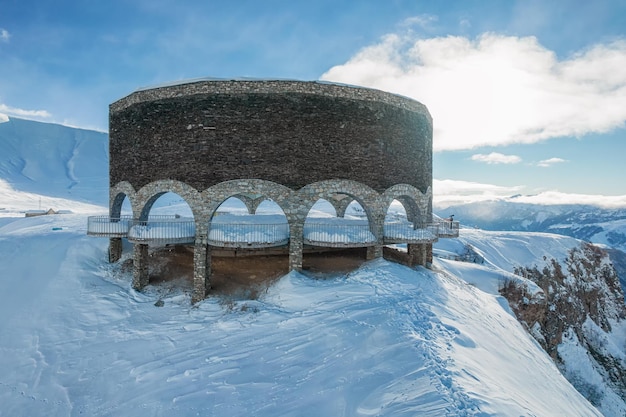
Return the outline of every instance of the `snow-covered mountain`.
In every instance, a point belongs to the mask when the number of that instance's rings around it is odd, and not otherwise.
[[[6,122],[0,123],[0,186],[6,189],[49,197],[61,198],[104,206],[108,206],[108,137],[106,133],[74,128],[60,125],[13,118],[9,118]],[[8,205],[0,200],[0,208]]]
[[[484,201],[452,206],[437,211],[443,217],[447,217],[452,214],[464,225],[485,230],[514,231],[527,231],[553,233],[569,236],[605,246],[610,249],[609,255],[618,273],[622,287],[626,292],[626,208],[618,208],[608,209],[595,206],[570,204],[564,205],[545,205],[521,203],[516,202],[516,196],[507,199]]]
[[[41,194],[73,204],[72,198],[101,206],[72,204],[73,214],[25,218],[0,215],[0,409],[0,415],[68,415],[131,416],[140,415],[429,416],[625,416],[624,383],[626,372],[626,325],[622,295],[604,255],[576,239],[553,234],[462,229],[460,239],[445,239],[436,244],[433,269],[409,268],[383,260],[368,262],[350,274],[321,277],[291,272],[254,297],[212,297],[191,307],[189,285],[181,275],[137,293],[131,287],[130,250],[119,264],[106,263],[107,240],[85,236],[87,212],[102,212],[107,200],[106,135],[13,119],[0,125],[0,185],[0,208],[32,204]],[[453,212],[465,223],[460,211]]]
[[[609,246],[626,252],[626,208],[609,209],[587,205],[545,205],[521,203],[516,202],[515,198],[477,202],[449,207],[438,211],[441,215],[446,217],[452,214],[465,225],[487,230],[518,231],[527,231],[555,233]]]

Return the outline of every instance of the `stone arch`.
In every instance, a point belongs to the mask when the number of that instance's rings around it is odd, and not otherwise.
[[[255,212],[259,204],[266,199],[271,199],[282,209],[289,221],[291,221],[291,214],[293,210],[291,207],[291,198],[293,194],[292,190],[280,184],[269,181],[257,179],[246,179],[242,180],[231,180],[219,183],[205,190],[201,194],[201,199],[203,203],[203,209],[208,222],[212,217],[218,207],[227,199],[231,197],[235,197],[241,200],[248,207],[244,199],[251,201],[256,205],[254,208]],[[258,201],[258,205],[254,202]]]
[[[338,194],[335,198],[333,198],[330,202],[335,209],[337,217],[344,217],[347,209],[353,200],[350,196],[346,195],[342,195]]]
[[[236,198],[243,202],[247,209],[249,214],[255,214],[257,209],[262,202],[267,198],[263,196],[257,197],[252,197],[248,195],[242,194],[231,196],[234,198]]]
[[[138,211],[138,207],[136,205],[136,193],[132,185],[125,181],[123,181],[110,188],[110,199],[109,216],[112,218],[119,218],[121,214],[121,210],[124,199],[127,197],[131,205],[131,209],[133,213],[133,217],[137,215]]]
[[[430,209],[431,190],[429,186],[426,194],[422,193],[418,188],[408,184],[397,184],[385,190],[382,196],[382,201],[385,213],[387,212],[393,200],[397,200],[403,205],[407,214],[407,219],[412,222],[417,227],[418,224],[430,221],[428,216]]]
[[[182,182],[175,180],[158,180],[145,185],[136,194],[137,205],[140,209],[139,214],[139,220],[147,220],[150,210],[157,199],[166,193],[171,192],[179,195],[189,206],[192,211],[196,225],[196,231],[202,231],[201,227],[202,223],[202,202],[199,192],[191,186]]]
[[[384,213],[381,202],[380,195],[372,188],[364,184],[351,180],[327,180],[313,183],[301,188],[297,193],[299,200],[298,220],[304,224],[307,215],[314,203],[321,198],[325,199],[329,201],[337,194],[345,195],[352,200],[356,200],[363,208],[367,215],[371,231],[378,240],[382,241],[383,233]]]

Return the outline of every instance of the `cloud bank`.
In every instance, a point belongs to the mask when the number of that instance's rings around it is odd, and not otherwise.
[[[546,205],[565,204],[584,204],[606,208],[626,208],[626,196],[611,196],[563,193],[558,191],[546,191],[532,195],[522,195],[518,194],[526,187],[520,186],[506,187],[465,181],[451,180],[435,180],[433,182],[433,204],[436,209],[443,209],[455,205],[481,201],[500,200],[507,200],[522,203]]]
[[[322,80],[367,86],[411,97],[427,105],[434,119],[434,151],[458,150],[518,143],[533,143],[557,137],[580,136],[591,133],[603,133],[625,125],[626,117],[626,52],[626,41],[622,40],[593,46],[560,60],[554,52],[541,45],[535,37],[516,37],[487,33],[475,39],[453,36],[417,39],[412,35],[404,36],[393,34],[383,37],[379,43],[365,48],[344,64],[333,67],[321,76]]]

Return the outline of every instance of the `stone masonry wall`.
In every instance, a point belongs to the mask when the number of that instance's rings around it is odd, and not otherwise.
[[[138,91],[112,104],[110,108],[110,186],[126,181],[138,189],[153,181],[167,179],[183,182],[199,190],[233,179],[258,178],[281,184],[294,190],[315,182],[331,179],[343,179],[357,181],[381,192],[398,183],[410,184],[425,193],[432,182],[432,120],[426,108],[414,100],[376,90],[313,82],[283,81],[200,81],[198,82]]]

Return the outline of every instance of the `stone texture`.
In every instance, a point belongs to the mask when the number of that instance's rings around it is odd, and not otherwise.
[[[121,259],[123,246],[122,248],[122,239],[120,238],[112,238],[110,239],[109,248],[109,262],[113,263],[119,261],[117,260]]]
[[[138,189],[155,180],[167,178],[184,182],[199,190],[235,178],[261,178],[284,185],[294,190],[314,182],[336,178],[359,181],[380,192],[397,183],[408,183],[425,192],[432,182],[432,120],[425,106],[411,99],[376,90],[322,83],[291,81],[202,81],[136,92],[110,105],[110,186],[126,180]]]
[[[192,303],[195,303],[205,298],[206,295],[210,289],[211,261],[211,253],[206,241],[206,237],[198,236],[197,235],[194,247],[194,277],[193,286]]]
[[[133,244],[133,281],[132,285],[134,289],[139,290],[143,289],[149,282],[148,267],[147,263],[148,259],[148,245],[144,244]]]
[[[146,220],[155,201],[166,192],[176,193],[190,205],[196,226],[193,302],[201,300],[210,288],[211,255],[206,240],[211,219],[219,206],[230,197],[239,198],[252,214],[265,198],[274,201],[284,212],[290,227],[289,266],[294,271],[302,268],[303,236],[304,222],[312,206],[321,198],[331,202],[340,218],[351,201],[358,201],[366,212],[376,244],[367,248],[368,260],[383,256],[384,216],[394,198],[402,203],[409,219],[417,226],[431,219],[432,203],[432,120],[425,106],[408,98],[376,90],[326,83],[291,81],[233,81],[204,80],[195,82],[138,91],[110,105],[110,217],[119,217],[124,197],[130,201],[134,218]],[[133,288],[141,289],[147,284],[147,245],[135,244]],[[432,260],[432,245],[409,245],[409,259],[422,265]],[[117,254],[118,242],[111,239],[111,253]]]

